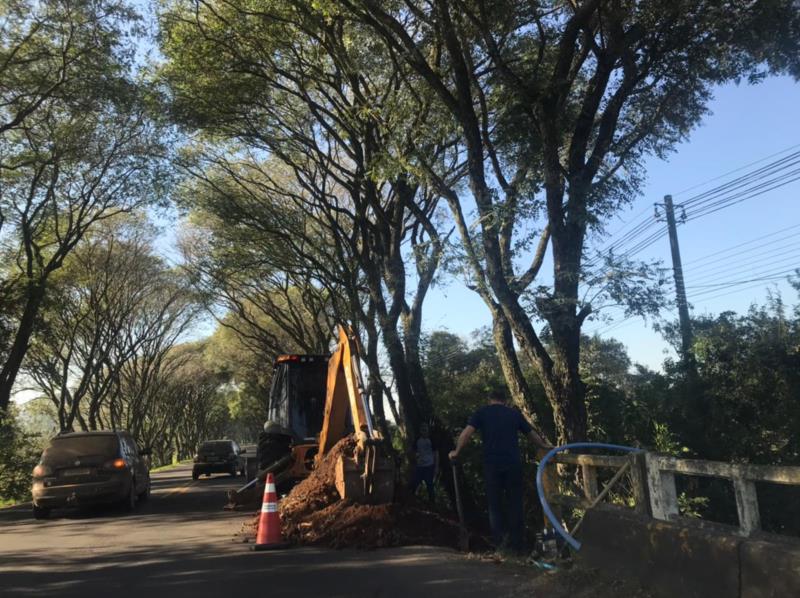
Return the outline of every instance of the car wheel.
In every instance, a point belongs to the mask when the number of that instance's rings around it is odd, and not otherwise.
[[[127,498],[125,499],[124,504],[126,510],[131,511],[135,509],[137,502],[137,497],[135,485],[135,480],[132,479],[129,494]]]
[[[138,500],[141,501],[145,501],[149,499],[151,492],[151,484],[149,479],[148,481],[145,490],[143,490],[143,492],[138,495]]]
[[[235,466],[233,466],[229,472],[229,475],[233,476],[231,477],[236,477],[237,475],[237,470]]]
[[[193,470],[192,474],[192,478],[193,480],[197,480],[199,477],[199,473],[195,470]]]
[[[35,519],[40,520],[49,518],[51,512],[49,508],[39,507],[35,505],[33,507],[33,515]]]

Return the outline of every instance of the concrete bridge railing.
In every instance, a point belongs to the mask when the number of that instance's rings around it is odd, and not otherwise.
[[[609,493],[600,488],[598,470],[614,471],[612,480],[626,481],[625,488],[615,487],[615,495],[625,497],[624,504],[603,504],[587,510],[580,534],[583,546],[577,557],[586,564],[620,576],[637,579],[656,596],[700,598],[781,598],[800,595],[800,539],[763,532],[756,488],[758,482],[800,486],[800,467],[750,465],[677,458],[661,454],[641,452],[629,455],[555,455],[544,476],[545,493],[552,504],[586,509]],[[730,526],[680,516],[675,476],[707,477],[728,480],[733,486],[739,525]],[[579,467],[580,496],[567,496],[559,491],[558,464]]]
[[[675,478],[675,474],[716,478],[729,480],[733,485],[739,523],[738,533],[748,538],[761,529],[759,505],[756,489],[756,482],[766,482],[787,485],[800,485],[800,467],[737,464],[699,460],[682,459],[651,453],[645,453],[645,460],[650,501],[650,510],[653,518],[667,521],[676,519],[679,514]]]

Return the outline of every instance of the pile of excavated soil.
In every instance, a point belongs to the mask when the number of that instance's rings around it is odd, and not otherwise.
[[[458,539],[458,525],[440,515],[414,506],[397,504],[368,505],[339,500],[301,519],[286,518],[282,520],[284,537],[295,543],[307,545],[322,545],[334,548],[356,548],[365,549],[394,546],[413,545],[427,545],[457,547]]]
[[[289,494],[280,501],[279,509],[284,539],[296,544],[324,546],[338,548],[357,548],[366,549],[382,547],[410,545],[427,545],[457,547],[459,534],[458,523],[438,513],[427,510],[418,505],[398,503],[370,505],[341,500],[335,486],[335,464],[340,455],[352,456],[356,443],[351,436],[337,443],[308,478],[297,484]],[[254,534],[257,528],[258,516],[243,526],[243,532],[250,530]]]
[[[298,483],[286,497],[280,501],[279,509],[285,533],[288,521],[299,522],[314,513],[340,500],[339,494],[335,486],[335,470],[337,461],[340,456],[352,457],[357,443],[351,435],[340,441],[330,450],[307,478]]]

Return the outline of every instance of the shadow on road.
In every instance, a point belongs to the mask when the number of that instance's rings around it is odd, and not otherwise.
[[[262,553],[250,552],[247,545],[231,543],[221,554],[219,546],[194,546],[165,551],[163,547],[146,548],[125,552],[100,560],[84,559],[81,567],[40,554],[16,554],[6,558],[3,565],[13,571],[0,573],[0,585],[4,590],[4,596],[113,596],[119,598],[130,596],[191,596],[195,598],[207,596],[265,595],[270,597],[320,595],[331,597],[340,596],[464,596],[509,595],[513,575],[490,564],[469,562],[438,550],[418,547],[365,552],[300,549]],[[36,564],[35,574],[25,568]]]

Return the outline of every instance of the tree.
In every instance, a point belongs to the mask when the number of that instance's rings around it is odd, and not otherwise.
[[[201,184],[194,184],[188,193],[192,198],[186,202],[192,208],[192,223],[184,228],[180,243],[184,259],[184,268],[190,275],[191,281],[208,300],[210,313],[216,314],[221,307],[226,315],[218,320],[221,325],[232,328],[249,347],[270,362],[277,354],[291,352],[321,354],[327,352],[333,330],[342,312],[342,291],[334,286],[325,288],[314,279],[311,272],[288,263],[292,249],[282,244],[274,236],[261,234],[250,226],[236,226],[237,216],[226,210],[225,194],[213,194]]]
[[[163,351],[151,349],[142,358],[130,362],[121,375],[119,401],[112,405],[120,426],[127,428],[144,444],[151,446],[160,463],[168,462],[173,455],[182,459],[192,455],[203,440],[225,436],[229,422],[229,414],[223,391],[225,378],[208,366],[205,355],[206,345],[203,341],[170,346]]]
[[[673,407],[670,424],[683,443],[703,458],[751,462],[765,464],[794,464],[800,460],[800,446],[795,432],[800,414],[796,406],[800,399],[798,369],[800,358],[797,349],[800,338],[800,307],[789,308],[778,295],[770,297],[766,305],[752,305],[746,314],[739,315],[729,311],[715,316],[706,316],[693,319],[692,326],[696,330],[692,351],[697,362],[697,374],[706,409],[703,414],[697,413],[695,397],[689,394],[689,380],[678,364],[669,361],[665,364],[668,374],[673,381]],[[675,347],[679,339],[677,327],[669,326],[665,332]]]
[[[3,121],[0,207],[4,261],[13,265],[2,273],[0,305],[14,299],[12,339],[0,368],[0,410],[6,409],[47,291],[48,281],[89,230],[105,219],[156,201],[164,173],[159,135],[146,116],[141,90],[132,83],[132,44],[125,39],[135,15],[117,2],[86,2],[80,1],[37,4],[10,3],[11,10],[2,14],[2,24],[10,32],[9,45],[2,47],[3,80],[1,117]]]
[[[0,140],[8,133],[28,128],[56,103],[73,107],[88,107],[94,100],[87,92],[100,91],[97,86],[101,79],[117,75],[124,65],[118,61],[131,49],[120,44],[126,28],[135,22],[136,16],[124,3],[115,1],[90,2],[85,0],[57,0],[45,3],[38,3],[27,0],[5,1],[0,9]]]
[[[38,459],[40,451],[32,435],[26,433],[15,419],[16,414],[10,411],[0,413],[0,504],[7,500],[15,501],[29,495],[30,489],[30,474]]]
[[[605,1],[522,3],[509,0],[444,0],[397,3],[374,0],[346,0],[319,4],[326,14],[354,18],[372,30],[395,60],[405,62],[417,75],[403,80],[415,93],[421,89],[432,91],[461,131],[457,151],[465,156],[470,195],[478,211],[480,235],[472,231],[464,218],[466,201],[431,168],[428,175],[440,184],[455,217],[476,288],[493,313],[500,355],[507,375],[516,380],[520,370],[510,335],[534,367],[552,405],[560,443],[585,438],[586,432],[585,388],[579,374],[581,326],[597,307],[580,292],[586,279],[597,279],[584,260],[588,234],[635,195],[642,179],[642,159],[648,155],[663,156],[701,120],[713,85],[746,77],[755,82],[769,72],[788,72],[799,76],[800,14],[791,0],[735,5],[721,1]],[[629,301],[619,290],[631,277],[613,277],[614,284],[601,284],[602,294],[620,300],[636,314],[653,308],[651,292],[634,294],[646,301]],[[549,246],[552,253],[552,283],[530,288],[540,276],[542,256]],[[531,234],[531,223],[539,220],[538,248],[524,266],[516,244],[534,247],[537,236]],[[548,348],[535,328],[530,315],[544,321],[553,340]]]
[[[152,245],[154,233],[148,226],[134,219],[118,218],[104,223],[87,234],[65,261],[64,267],[50,279],[50,289],[23,369],[41,393],[53,403],[61,431],[72,430],[77,423],[83,430],[115,427],[120,425],[118,402],[134,406],[126,414],[126,420],[130,425],[148,416],[149,405],[135,402],[134,384],[121,389],[121,380],[135,364],[151,364],[172,347],[193,320],[197,307],[191,288],[154,253]]]
[[[382,340],[390,363],[405,429],[411,433],[433,416],[419,362],[419,342],[423,299],[432,284],[443,249],[443,237],[434,223],[440,195],[402,164],[416,128],[425,125],[426,109],[414,116],[395,92],[401,74],[388,58],[379,63],[358,29],[341,19],[329,20],[305,3],[281,2],[178,3],[162,16],[164,51],[170,60],[162,71],[174,94],[173,111],[182,123],[203,129],[211,139],[227,141],[227,156],[214,159],[215,172],[204,171],[203,180],[218,193],[225,188],[228,223],[232,207],[260,231],[280,240],[307,272],[313,263],[313,276],[348,293],[349,311],[366,331],[373,403],[380,421],[382,414],[382,388],[376,352],[378,339]],[[442,146],[428,147],[429,159],[441,158]],[[233,185],[219,184],[218,171],[233,179]],[[266,214],[264,204],[277,206],[277,214]],[[413,272],[407,272],[406,262],[414,264]],[[413,274],[416,279],[412,290],[408,282]]]

